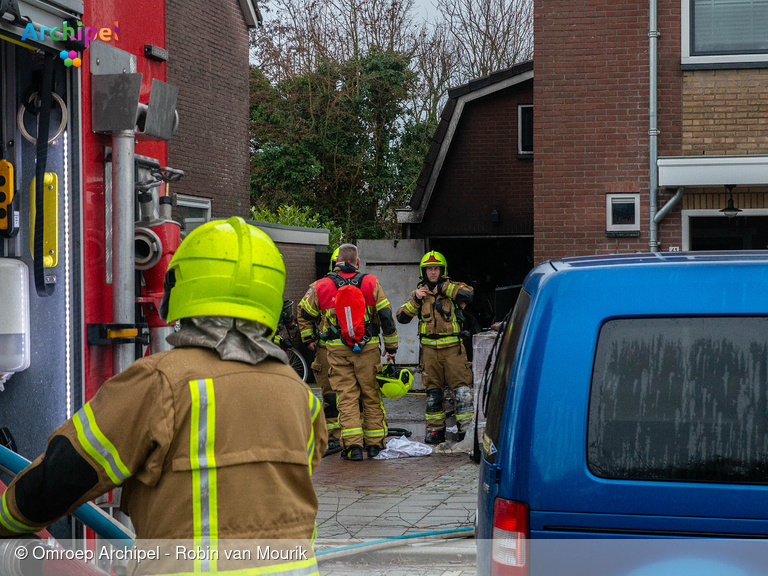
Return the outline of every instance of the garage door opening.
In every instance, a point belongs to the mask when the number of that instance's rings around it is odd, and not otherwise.
[[[474,238],[438,238],[428,238],[428,249],[442,252],[447,258],[449,275],[453,280],[467,283],[475,288],[475,296],[472,304],[468,309],[475,317],[482,328],[488,327],[494,322],[502,320],[514,305],[517,295],[525,277],[533,266],[533,238],[528,237]]]
[[[715,250],[768,250],[768,215],[740,215],[733,218],[728,218],[721,215],[714,215],[710,216],[703,216],[689,217],[689,247],[690,251]]]

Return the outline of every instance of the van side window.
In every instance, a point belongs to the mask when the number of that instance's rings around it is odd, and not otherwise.
[[[592,377],[588,421],[588,466],[592,473],[602,478],[621,479],[768,484],[768,317],[680,317],[675,318],[643,318],[610,320],[603,325],[599,334]]]
[[[525,290],[521,290],[514,308],[509,325],[503,339],[500,352],[497,358],[488,396],[488,401],[486,427],[483,437],[483,456],[490,463],[494,463],[500,434],[501,425],[511,372],[518,344],[531,299],[529,294]]]

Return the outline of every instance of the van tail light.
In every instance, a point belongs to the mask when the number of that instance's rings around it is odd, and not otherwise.
[[[492,544],[492,576],[526,576],[528,572],[527,543],[530,535],[529,528],[529,509],[525,503],[511,501],[496,497],[494,504]]]

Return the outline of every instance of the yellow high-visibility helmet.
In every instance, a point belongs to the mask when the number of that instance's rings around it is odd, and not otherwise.
[[[196,228],[185,238],[170,261],[165,283],[166,288],[161,313],[168,322],[195,316],[224,316],[257,321],[275,332],[282,307],[286,273],[282,256],[273,242],[265,233],[246,223],[241,217],[232,217],[227,220],[211,221]]]
[[[333,252],[331,257],[329,269],[329,272],[333,272],[334,267],[338,258],[339,251],[339,247],[337,247]]]
[[[422,280],[426,280],[426,273],[425,268],[429,266],[438,266],[442,267],[440,278],[443,279],[447,277],[447,260],[442,254],[436,251],[430,251],[423,256],[420,263],[420,277]]]
[[[398,370],[392,363],[386,365],[382,371],[376,375],[379,386],[383,394],[390,399],[395,399],[405,395],[409,391],[413,381],[413,375],[408,369],[404,368]]]

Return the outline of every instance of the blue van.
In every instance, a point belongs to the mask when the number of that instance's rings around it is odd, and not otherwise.
[[[708,538],[704,553],[717,538],[735,542],[768,538],[768,253],[745,252],[699,253],[618,254],[543,262],[528,274],[506,330],[488,392],[487,422],[483,440],[476,524],[479,575],[536,574],[537,560],[544,565],[544,551],[537,558],[535,543],[546,539],[572,543],[586,539]],[[669,571],[651,570],[652,574],[681,574],[672,564]],[[751,570],[715,571],[719,574],[752,574]],[[768,574],[767,563],[753,573]]]

